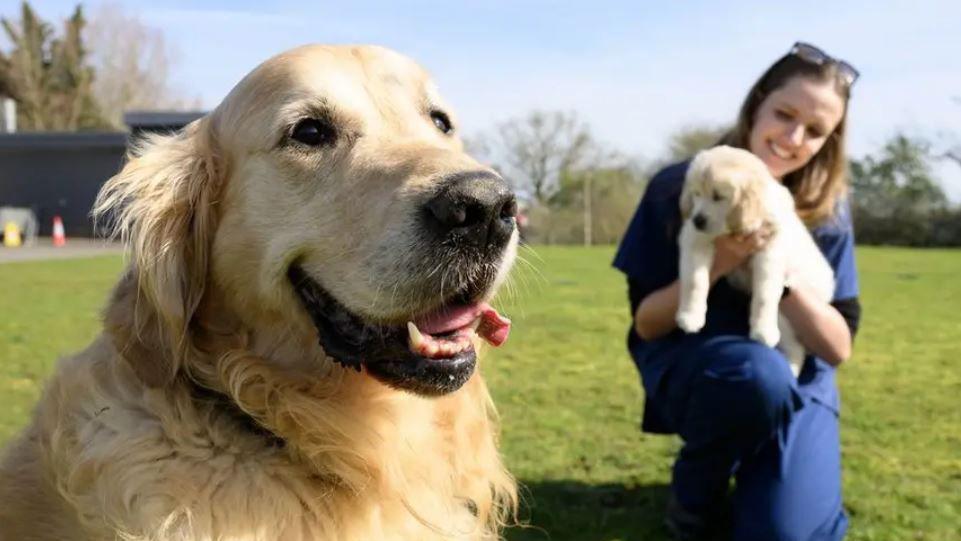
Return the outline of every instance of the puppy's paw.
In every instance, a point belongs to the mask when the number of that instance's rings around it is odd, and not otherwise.
[[[790,360],[789,363],[790,368],[793,375],[796,379],[799,375],[803,367],[803,360],[801,361]]]
[[[759,323],[752,324],[750,335],[750,338],[760,343],[772,348],[776,346],[780,340],[780,332],[776,324],[771,325]]]
[[[681,329],[688,333],[695,333],[701,330],[705,323],[705,319],[706,309],[702,310],[679,311],[676,316],[676,322]]]

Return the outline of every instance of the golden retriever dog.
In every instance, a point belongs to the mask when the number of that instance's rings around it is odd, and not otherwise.
[[[709,275],[714,255],[714,239],[725,234],[748,234],[762,230],[770,234],[768,241],[747,263],[726,277],[733,286],[751,294],[750,337],[770,347],[778,346],[785,354],[795,375],[800,373],[806,353],[787,319],[779,314],[779,302],[789,278],[803,280],[825,303],[831,300],[835,287],[834,272],[795,211],[794,199],[788,189],[771,176],[765,164],[749,151],[720,145],[698,153],[690,164],[681,196],[681,212],[684,219],[679,238],[680,299],[676,320],[682,330],[692,333],[702,330],[705,321],[710,280]]]
[[[383,48],[307,46],[271,58],[246,76],[214,111],[177,134],[149,138],[102,190],[94,212],[113,223],[129,246],[130,262],[105,309],[103,333],[83,352],[63,360],[46,388],[29,427],[7,452],[0,470],[0,538],[7,540],[179,540],[230,541],[495,539],[516,508],[515,483],[502,464],[496,446],[495,412],[486,386],[474,366],[481,339],[497,345],[506,339],[510,323],[488,304],[516,256],[515,198],[502,178],[467,155],[456,134],[457,123],[424,70],[407,58]]]

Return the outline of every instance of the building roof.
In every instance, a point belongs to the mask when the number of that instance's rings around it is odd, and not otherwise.
[[[203,111],[129,111],[123,114],[124,123],[132,129],[147,128],[183,127],[191,122],[200,118],[207,113]]]
[[[0,133],[0,150],[19,149],[38,149],[70,147],[75,148],[89,148],[125,146],[129,135],[124,132],[18,132],[16,133]]]

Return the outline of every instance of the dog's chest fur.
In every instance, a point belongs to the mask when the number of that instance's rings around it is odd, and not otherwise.
[[[405,478],[403,490],[379,476],[373,467],[370,477],[358,487],[347,488],[342,481],[310,470],[296,451],[245,425],[243,420],[214,400],[193,409],[170,401],[164,392],[130,384],[125,373],[103,363],[68,359],[49,386],[43,408],[38,411],[39,453],[55,476],[56,491],[75,512],[84,533],[76,539],[114,539],[119,534],[137,540],[232,540],[243,541],[339,539],[485,539],[489,534],[478,529],[465,499],[455,497],[454,474],[441,463],[432,463],[430,468],[417,469],[423,461],[404,461],[405,455],[415,456],[423,445],[443,445],[422,428],[411,425],[407,441],[399,441],[391,465],[415,467]]]

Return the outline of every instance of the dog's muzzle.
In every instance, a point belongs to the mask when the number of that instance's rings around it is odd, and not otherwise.
[[[477,301],[466,304],[453,302],[412,317],[405,325],[381,325],[368,322],[346,308],[296,264],[288,270],[288,278],[315,326],[320,344],[331,359],[344,367],[367,372],[379,380],[394,387],[427,396],[439,396],[456,390],[469,380],[477,363],[473,337],[479,337],[497,347],[507,340],[511,323],[486,302]]]
[[[457,173],[441,181],[441,190],[426,203],[428,225],[441,237],[479,249],[501,249],[508,243],[515,228],[515,217],[517,213],[517,205],[515,197],[507,184],[501,177],[486,171]]]
[[[707,218],[701,214],[697,214],[692,217],[692,222],[695,228],[700,231],[704,231],[707,226]]]

